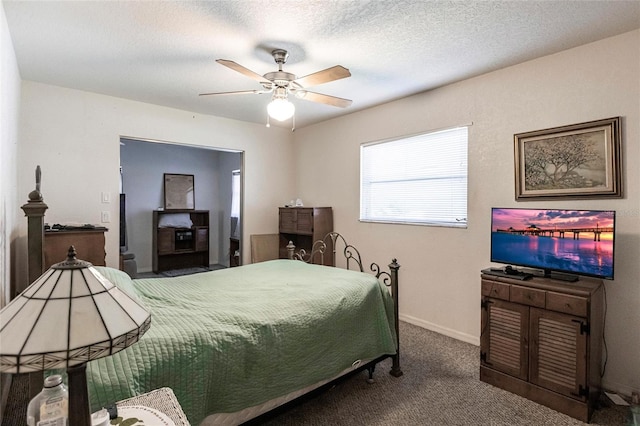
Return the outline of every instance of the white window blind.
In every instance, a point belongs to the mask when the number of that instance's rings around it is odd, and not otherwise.
[[[366,221],[426,224],[440,226],[466,227],[467,219],[467,149],[468,127],[459,127],[378,143],[361,145],[361,185],[360,220]]]
[[[240,215],[240,171],[235,169],[232,173],[232,192],[231,217],[239,217]]]
[[[231,227],[230,234],[231,238],[239,239],[240,225],[240,212],[241,180],[240,170],[233,170],[232,173],[232,199],[230,217],[231,215]]]

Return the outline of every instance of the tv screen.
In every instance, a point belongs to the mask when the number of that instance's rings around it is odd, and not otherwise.
[[[503,208],[492,208],[491,219],[491,262],[531,268],[541,270],[545,276],[553,276],[552,272],[588,276],[606,279],[614,279],[614,257],[615,211]]]

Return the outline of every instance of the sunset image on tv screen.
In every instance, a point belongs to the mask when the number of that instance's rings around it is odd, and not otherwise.
[[[546,272],[553,271],[613,279],[615,220],[615,211],[499,208],[493,208],[491,220],[491,260],[495,262],[541,269]]]

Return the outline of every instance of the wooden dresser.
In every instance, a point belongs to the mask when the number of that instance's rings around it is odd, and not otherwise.
[[[77,255],[77,259],[85,260],[96,266],[106,266],[105,233],[108,229],[103,227],[96,227],[92,229],[85,229],[81,228],[73,229],[45,230],[44,247],[44,270],[48,269],[52,265],[66,260],[69,247],[74,245]]]
[[[547,278],[535,277],[529,280],[521,280],[482,273],[481,278],[482,294],[481,353],[480,380],[520,395],[585,422],[589,421],[600,392],[601,380],[600,376],[602,349],[603,319],[603,284],[601,280],[582,278],[578,282],[569,283]]]

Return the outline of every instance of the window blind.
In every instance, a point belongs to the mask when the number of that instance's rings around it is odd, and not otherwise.
[[[239,239],[240,225],[240,207],[241,185],[241,179],[240,170],[233,170],[232,173],[232,199],[230,217],[231,215],[231,222],[230,237],[232,238]]]
[[[378,143],[361,145],[361,185],[360,220],[365,221],[411,223],[443,226],[466,227],[467,219],[467,151],[468,129],[466,126],[407,137]]]

